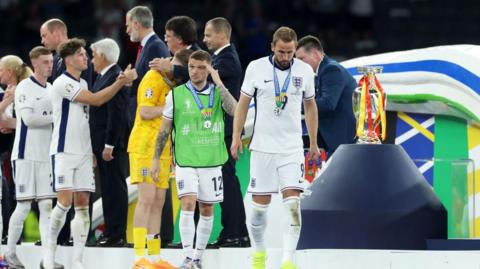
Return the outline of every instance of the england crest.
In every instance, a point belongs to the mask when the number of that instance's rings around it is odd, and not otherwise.
[[[252,177],[250,181],[250,184],[251,188],[255,188],[256,186],[256,178]]]
[[[302,77],[292,76],[292,83],[294,87],[298,89],[302,87],[303,83],[303,79]]]
[[[178,184],[178,188],[179,190],[183,190],[184,188],[184,181],[182,180],[180,180],[176,183]]]
[[[145,97],[149,99],[153,97],[153,90],[149,88],[150,89],[147,89],[145,93]]]
[[[300,94],[300,88],[302,87],[303,83],[303,79],[302,77],[292,76],[292,83],[293,85],[296,89],[295,93],[293,94],[298,95]]]

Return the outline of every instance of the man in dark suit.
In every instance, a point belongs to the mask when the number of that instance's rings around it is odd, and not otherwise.
[[[229,153],[229,159],[222,168],[223,183],[224,189],[224,201],[220,203],[222,210],[222,217],[221,221],[223,228],[218,241],[208,246],[213,247],[245,247],[249,246],[248,232],[246,227],[244,203],[239,181],[236,175],[235,164],[233,157]],[[230,23],[224,18],[218,17],[207,22],[204,31],[204,42],[208,48],[212,53],[212,64],[213,68],[218,70],[221,79],[226,87],[232,95],[238,100],[240,92],[242,73],[241,64],[236,50],[233,44],[229,43],[232,29]],[[233,118],[227,114],[225,117],[225,140],[227,148],[230,148],[232,140]]]
[[[129,36],[132,42],[140,42],[137,53],[135,66],[138,76],[137,80],[135,80],[131,88],[129,100],[129,111],[128,116],[129,130],[133,127],[134,119],[135,119],[136,107],[137,89],[139,84],[146,72],[150,69],[148,64],[152,59],[160,57],[169,57],[170,54],[165,44],[153,30],[153,15],[149,8],[145,6],[136,6],[127,12],[126,17],[126,32]]]
[[[91,106],[89,120],[91,131],[92,148],[95,156],[100,175],[101,194],[105,227],[103,238],[97,241],[97,246],[106,247],[120,247],[126,244],[126,228],[128,209],[128,193],[126,181],[128,174],[128,156],[126,150],[127,113],[125,109],[128,102],[128,94],[126,89],[122,89],[107,103],[99,107]],[[122,70],[117,64],[120,53],[119,45],[113,40],[108,38],[99,41],[91,45],[93,56],[92,60],[95,71],[98,75],[91,92],[97,92],[113,84]]]
[[[168,20],[165,26],[165,40],[172,55],[173,55],[178,51],[182,49],[189,49],[193,51],[199,50],[201,48],[196,44],[197,38],[196,22],[191,18],[187,16],[174,16]],[[150,62],[150,68],[163,72],[173,77],[178,84],[186,83],[189,79],[188,68],[184,66],[172,65],[169,58],[160,59],[158,57]]]
[[[318,127],[318,145],[326,149],[328,157],[332,155],[339,145],[353,143],[355,135],[355,120],[352,108],[352,95],[356,86],[356,82],[352,75],[341,65],[324,54],[323,48],[319,39],[313,36],[306,36],[299,40],[296,52],[296,58],[304,61],[310,65],[316,73],[315,86],[319,122]]]

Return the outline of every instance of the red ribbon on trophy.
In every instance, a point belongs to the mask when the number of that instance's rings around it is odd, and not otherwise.
[[[367,67],[364,71],[366,71],[360,80],[358,86],[360,93],[359,104],[357,105],[358,109],[358,118],[356,134],[359,139],[367,143],[379,143],[378,137],[383,141],[386,139],[386,97],[384,91],[375,75],[376,69]]]

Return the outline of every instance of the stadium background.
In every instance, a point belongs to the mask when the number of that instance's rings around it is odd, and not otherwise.
[[[299,36],[310,34],[316,35],[323,41],[327,54],[340,61],[360,56],[384,52],[451,44],[477,44],[480,38],[479,32],[480,12],[478,1],[470,0],[453,1],[437,0],[296,0],[291,1],[257,0],[242,1],[226,0],[139,1],[131,0],[70,0],[66,1],[52,0],[31,1],[27,0],[0,0],[0,30],[2,34],[0,45],[0,55],[15,54],[25,59],[30,49],[40,43],[39,30],[40,26],[46,19],[54,17],[62,18],[68,24],[70,37],[78,36],[84,38],[90,43],[104,37],[113,37],[122,46],[121,66],[133,61],[136,53],[136,45],[131,43],[125,33],[124,13],[134,5],[145,4],[152,8],[155,20],[155,30],[161,37],[164,33],[163,25],[171,16],[183,14],[188,15],[197,21],[199,42],[203,37],[203,26],[208,19],[218,16],[226,17],[232,23],[233,31],[232,42],[237,46],[244,69],[250,60],[269,54],[271,35],[278,26],[285,25],[294,28]],[[25,234],[26,240],[37,238],[38,234]],[[243,190],[248,176],[244,175],[242,179]],[[37,230],[26,227],[26,231]]]

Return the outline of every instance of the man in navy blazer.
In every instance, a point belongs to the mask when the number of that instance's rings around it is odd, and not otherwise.
[[[123,88],[110,101],[99,107],[91,106],[89,120],[91,132],[92,149],[97,161],[97,166],[99,170],[105,229],[102,239],[97,240],[97,246],[106,247],[123,247],[126,243],[126,229],[128,209],[128,193],[126,181],[128,174],[128,157],[126,149],[127,140],[126,136],[127,122],[127,112],[125,108],[128,103],[128,89]],[[119,45],[109,37],[98,41],[91,45],[93,56],[92,62],[98,75],[91,92],[97,92],[113,84],[122,70],[117,63],[120,53]]]
[[[244,203],[239,181],[236,175],[235,161],[229,152],[229,158],[222,168],[223,183],[224,189],[224,201],[220,203],[222,210],[222,216],[221,221],[223,228],[216,243],[209,245],[211,247],[245,247],[249,246],[248,231],[246,227]],[[231,32],[232,30],[230,23],[224,18],[219,17],[210,20],[206,23],[204,33],[204,42],[208,48],[212,53],[212,67],[218,71],[221,79],[225,86],[234,97],[238,100],[242,81],[242,70],[240,61],[234,45],[230,43]],[[233,120],[231,116],[225,115],[225,142],[228,149],[230,148],[232,142]]]
[[[318,127],[319,131],[318,135],[318,142],[320,147],[324,147],[327,152],[327,157],[331,156],[340,144],[349,144],[354,142],[356,123],[352,109],[352,96],[353,92],[356,87],[356,81],[348,71],[340,64],[326,56],[323,50],[321,43],[318,38],[308,35],[299,40],[296,52],[296,58],[304,61],[310,65],[316,73],[315,85],[316,91],[316,100],[318,111],[319,122]]]
[[[137,89],[140,82],[145,74],[150,68],[149,63],[152,59],[162,57],[169,57],[170,54],[166,45],[154,31],[153,28],[153,15],[149,8],[145,6],[136,6],[127,12],[126,17],[126,32],[129,36],[132,42],[140,42],[137,53],[135,68],[139,77],[133,82],[130,93],[128,121],[129,123],[129,128],[130,130],[133,126],[137,104]]]

